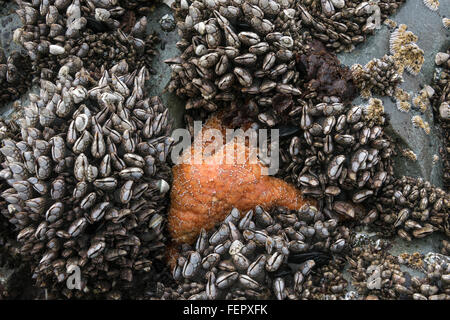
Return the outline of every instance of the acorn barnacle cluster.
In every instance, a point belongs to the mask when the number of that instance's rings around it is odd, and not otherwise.
[[[410,149],[404,149],[406,150],[402,150],[402,155],[409,159],[413,161],[417,161],[417,155]]]
[[[397,27],[397,23],[393,20],[389,19],[385,19],[383,23],[384,24],[388,26],[388,28],[392,30],[396,28]]]
[[[407,92],[400,88],[396,88],[394,95],[396,102],[397,109],[402,112],[406,113],[410,111],[411,107],[411,103],[409,102],[411,98],[411,95]]]
[[[99,81],[93,81],[81,64],[67,64],[60,68],[56,82],[41,79],[39,95],[31,94],[29,104],[24,107],[24,117],[19,119],[20,133],[15,137],[3,139],[0,151],[4,159],[0,173],[3,183],[9,185],[0,195],[7,203],[0,211],[18,231],[17,240],[21,243],[20,252],[24,259],[30,262],[37,284],[48,288],[57,287],[67,297],[89,292],[100,295],[114,292],[120,296],[122,286],[129,286],[137,274],[151,271],[154,258],[161,257],[165,238],[162,231],[170,179],[170,171],[166,160],[173,141],[168,135],[170,130],[168,111],[157,97],[148,98],[143,90],[148,74],[146,68],[124,73],[117,69],[105,70]],[[65,281],[74,267],[80,267],[82,283],[81,291],[70,291],[65,286]]]
[[[382,102],[380,99],[372,98],[371,97],[368,104],[364,106],[363,105],[363,110],[364,120],[370,125],[368,126],[380,125],[384,125],[385,123],[384,112],[384,107]]]
[[[390,52],[393,56],[396,62],[397,68],[399,74],[403,74],[404,69],[413,75],[417,75],[420,71],[424,62],[424,51],[418,47],[417,42],[418,38],[415,34],[407,30],[409,26],[402,24],[391,34],[390,41]]]
[[[161,295],[163,299],[288,299],[312,298],[313,285],[311,272],[328,263],[330,259],[335,259],[347,251],[350,234],[348,227],[339,226],[336,219],[329,219],[315,207],[304,205],[299,211],[276,208],[269,213],[259,206],[247,212],[241,212],[234,208],[219,226],[207,232],[203,230],[194,246],[185,245],[173,270],[173,278],[180,283],[177,288],[165,288]],[[347,282],[343,279],[336,278],[326,281],[329,286],[327,293],[341,294]],[[301,264],[296,268],[290,268],[289,263]]]
[[[431,130],[429,123],[422,118],[421,116],[417,115],[415,116],[413,116],[411,120],[414,127],[421,128],[424,130],[426,134],[428,134],[432,131]]]
[[[414,97],[412,101],[414,106],[418,109],[423,113],[425,113],[429,107],[430,105],[430,100],[434,94],[434,89],[430,86],[426,85],[422,90],[420,90],[418,94]]]

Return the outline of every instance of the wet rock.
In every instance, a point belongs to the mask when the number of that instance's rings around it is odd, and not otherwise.
[[[429,135],[410,124],[412,116],[421,114],[417,109],[408,113],[400,112],[395,105],[395,101],[388,97],[376,97],[382,100],[387,114],[390,119],[390,131],[397,139],[398,144],[403,148],[410,148],[417,156],[417,161],[413,162],[400,155],[396,157],[396,175],[420,176],[438,186],[442,186],[442,161],[433,164],[433,155],[438,154],[442,143],[439,138],[438,129],[433,118],[433,114],[430,108],[421,117],[430,124],[431,130]],[[408,29],[419,37],[417,45],[424,50],[425,62],[420,72],[416,77],[404,72],[404,82],[400,87],[414,96],[427,84],[431,84],[435,65],[435,55],[448,46],[450,31],[445,29],[442,24],[441,16],[450,16],[450,2],[442,2],[437,13],[427,9],[421,1],[407,1],[394,15],[389,18],[399,24],[408,24]],[[356,63],[364,65],[375,57],[380,58],[389,53],[389,44],[390,30],[386,25],[382,25],[381,29],[376,31],[375,35],[368,38],[366,42],[357,47],[352,53],[343,53],[338,56],[341,63],[350,66]],[[361,99],[356,99],[353,104],[363,103]]]
[[[153,73],[150,82],[150,95],[156,95],[160,96],[165,105],[168,106],[170,114],[174,121],[173,129],[183,127],[184,102],[174,94],[167,92],[164,90],[170,79],[171,71],[169,66],[162,61],[181,54],[175,44],[180,40],[176,29],[167,29],[167,23],[171,16],[171,9],[165,4],[159,4],[156,8],[148,17],[148,31],[151,30],[155,31],[161,37],[161,45],[158,49],[158,53],[153,59],[153,65],[152,63]],[[170,5],[170,1],[165,1],[166,3]]]

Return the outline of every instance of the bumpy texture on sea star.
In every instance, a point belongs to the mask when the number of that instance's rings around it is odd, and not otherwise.
[[[173,167],[173,184],[171,192],[171,206],[168,217],[170,234],[175,243],[193,243],[203,227],[206,231],[223,220],[233,207],[243,211],[249,210],[257,205],[261,205],[267,209],[273,206],[283,206],[289,209],[298,209],[306,202],[299,191],[293,186],[280,179],[261,174],[265,168],[261,163],[251,164],[247,161],[243,164],[225,164],[225,155],[217,152],[206,159],[215,164],[180,164]],[[224,132],[225,129],[216,117],[208,121],[203,128],[203,132],[208,128],[214,128]],[[249,155],[249,147],[241,144],[242,149],[235,146],[235,150],[243,150]],[[235,152],[235,159],[239,158]],[[222,164],[218,164],[222,157]],[[208,144],[204,142],[203,147]]]

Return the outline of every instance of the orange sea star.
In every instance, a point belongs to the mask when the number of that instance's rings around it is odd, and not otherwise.
[[[171,205],[168,218],[170,234],[175,244],[184,243],[193,243],[203,227],[206,231],[223,220],[233,207],[245,212],[259,205],[267,209],[274,206],[281,206],[291,209],[298,209],[306,202],[297,188],[280,179],[262,174],[265,168],[259,161],[255,164],[250,164],[248,160],[243,164],[226,164],[225,162],[218,164],[221,159],[225,159],[225,155],[217,152],[209,156],[209,164],[180,164],[173,167],[173,185],[171,191]],[[205,125],[202,130],[209,128],[215,128],[223,132],[225,128],[217,118],[212,118]],[[241,143],[242,150],[249,153],[249,147]],[[204,143],[203,148],[208,144]]]

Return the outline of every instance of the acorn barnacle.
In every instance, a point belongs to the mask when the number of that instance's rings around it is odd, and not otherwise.
[[[402,151],[403,156],[404,156],[413,161],[416,161],[417,159],[417,155],[410,149],[406,149]]]
[[[411,107],[411,105],[408,101],[400,100],[396,102],[396,105],[399,111],[404,112],[406,113],[410,111]]]
[[[433,11],[437,11],[439,8],[440,3],[439,2],[438,0],[423,0],[423,2],[429,9]]]
[[[443,17],[442,22],[445,28],[448,28],[446,29],[450,28],[450,19],[448,18],[444,18]]]
[[[421,128],[426,132],[424,133],[429,134],[431,130],[431,129],[428,122],[424,121],[420,116],[417,115],[412,117],[412,122],[415,127]]]
[[[376,98],[373,98],[369,100],[369,104],[363,107],[363,112],[365,119],[371,123],[378,124],[383,124],[384,122],[384,108],[383,104],[381,100]]]

